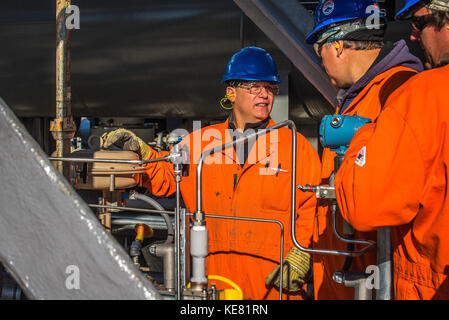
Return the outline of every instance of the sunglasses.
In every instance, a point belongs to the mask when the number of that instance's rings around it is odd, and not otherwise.
[[[434,22],[434,18],[432,14],[428,14],[430,15],[416,16],[414,16],[411,18],[412,28],[419,32],[422,32],[425,27]]]

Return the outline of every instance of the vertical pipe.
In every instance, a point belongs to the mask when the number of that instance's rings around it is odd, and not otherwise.
[[[176,200],[175,223],[175,249],[176,253],[175,257],[176,261],[176,296],[177,300],[181,300],[181,269],[180,240],[180,192],[181,170],[181,165],[178,160],[174,165],[174,169],[176,185]],[[174,151],[179,154],[180,151],[180,147],[178,143],[174,147]]]
[[[391,230],[389,227],[385,227],[377,231],[377,258],[379,270],[379,289],[376,290],[376,300],[392,300],[392,285],[391,257]]]
[[[70,53],[70,33],[66,26],[66,8],[70,6],[72,0],[56,0],[56,78],[56,117],[51,123],[51,130],[53,137],[56,141],[56,157],[69,157],[71,153],[71,148],[70,141],[73,137],[75,132],[75,126],[72,120],[71,109],[71,89],[70,76],[71,72]],[[70,181],[70,164],[59,161],[55,163],[56,168]]]

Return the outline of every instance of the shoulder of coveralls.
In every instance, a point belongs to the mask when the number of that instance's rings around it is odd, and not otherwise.
[[[204,151],[203,148],[211,143],[211,138],[216,136],[216,140],[224,139],[224,131],[228,126],[226,121],[220,123],[203,127],[192,132],[185,136],[179,144],[188,150],[191,158],[193,156],[192,152],[190,152],[194,145],[196,143],[200,142],[201,150]],[[203,140],[203,135],[206,130],[210,130],[210,134]]]
[[[181,144],[185,143],[189,143],[189,139],[190,139],[197,134],[201,134],[201,135],[207,130],[214,130],[210,132],[217,132],[215,131],[223,132],[227,127],[227,121],[225,121],[220,123],[202,127],[202,128],[192,131],[192,132],[185,136],[181,142]]]
[[[424,71],[414,76],[394,92],[391,95],[386,101],[385,108],[393,108],[404,117],[410,111],[425,112],[429,112],[431,107],[435,105],[432,101],[434,96],[446,95],[449,99],[449,93],[447,89],[447,79],[449,79],[449,65],[447,66]],[[414,105],[418,101],[428,101],[429,105],[422,105],[414,108],[410,108],[410,103]]]

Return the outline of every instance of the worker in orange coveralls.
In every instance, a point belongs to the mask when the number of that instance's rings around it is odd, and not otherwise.
[[[371,119],[377,118],[387,97],[407,80],[423,69],[421,61],[410,53],[408,47],[403,40],[396,43],[384,42],[385,22],[380,13],[378,4],[373,0],[336,0],[332,1],[323,1],[316,7],[315,28],[306,40],[309,44],[313,44],[317,54],[322,59],[322,63],[332,83],[339,88],[337,99],[338,103],[336,114],[347,115],[356,115]],[[337,299],[354,300],[354,289],[333,281],[333,275],[337,270],[352,271],[365,271],[368,265],[377,265],[376,250],[372,250],[361,256],[352,259],[341,256],[317,254],[313,256],[313,266],[315,298],[320,300]],[[337,239],[334,234],[330,201],[323,199],[319,203],[316,219],[314,223],[314,233],[313,244],[314,248],[348,251],[347,244]],[[323,152],[321,176],[322,184],[329,184],[334,171],[334,159],[337,154],[326,147]],[[353,238],[377,241],[376,232],[366,233],[356,232]],[[369,24],[372,15],[378,10],[377,25]]]
[[[285,127],[267,134],[206,158],[203,167],[203,209],[205,214],[272,219],[282,222],[286,235],[284,241],[285,264],[284,269],[284,299],[304,299],[303,285],[311,264],[309,255],[297,249],[290,238],[292,132]],[[198,160],[202,152],[258,130],[270,127],[275,124],[270,117],[275,94],[279,91],[279,76],[273,59],[265,50],[255,47],[247,47],[237,52],[228,63],[222,80],[227,86],[225,99],[233,106],[233,112],[225,122],[195,131],[184,138],[182,144],[187,145],[190,154],[189,175],[182,178],[181,185],[182,196],[188,210],[193,213],[196,209],[196,171]],[[280,252],[280,228],[278,224],[206,218],[206,226],[209,232],[209,254],[206,260],[206,274],[223,276],[238,284],[248,299],[278,299]],[[320,162],[317,153],[309,142],[297,132],[297,183],[319,183]],[[146,166],[146,187],[152,194],[160,197],[169,196],[175,192],[174,172],[172,163],[156,162]],[[144,143],[130,131],[120,129],[102,136],[103,148],[113,145],[138,152],[144,160],[163,157],[168,152],[156,152]],[[308,247],[312,235],[311,222],[315,214],[316,200],[313,194],[307,194],[297,190],[297,230],[304,223],[306,231],[298,235],[298,243]],[[218,289],[226,287],[216,283]]]
[[[396,17],[404,19],[411,17],[413,29],[411,39],[419,42],[424,50],[431,70],[427,70],[412,78],[389,98],[377,121],[362,127],[353,138],[335,182],[338,202],[344,217],[356,230],[369,231],[390,226],[393,256],[393,291],[395,299],[449,299],[449,202],[447,197],[449,152],[449,105],[448,101],[449,87],[449,0],[435,0],[429,1],[409,0]]]

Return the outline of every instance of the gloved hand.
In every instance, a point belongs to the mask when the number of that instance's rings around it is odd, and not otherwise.
[[[141,159],[146,160],[148,159],[152,152],[151,148],[131,131],[121,128],[107,133],[105,133],[101,136],[100,143],[101,148],[106,149],[110,148],[113,145],[123,150],[136,152],[140,157]]]
[[[302,251],[295,247],[293,247],[284,260],[283,267],[283,290],[286,290],[290,292],[296,292],[300,291],[305,281],[305,278],[311,266],[311,258],[309,254]],[[266,285],[271,285],[274,281],[274,285],[279,288],[280,282],[280,271],[279,273],[280,266],[277,266],[268,276],[265,281]]]

